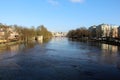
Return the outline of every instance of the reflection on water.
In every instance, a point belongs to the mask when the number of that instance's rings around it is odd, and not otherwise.
[[[77,47],[77,49],[81,49],[87,51],[87,50],[90,52],[86,52],[86,54],[89,58],[89,59],[97,61],[99,64],[105,64],[103,65],[107,64],[110,65],[115,66],[120,69],[120,47],[115,45],[111,45],[102,43],[94,42],[90,42],[86,43],[82,42],[70,42],[72,41],[68,42],[73,46],[74,46],[75,50]]]
[[[54,41],[61,41],[67,38],[63,37],[53,37],[55,38],[51,40]]]
[[[45,41],[44,39],[44,42],[40,40],[38,41],[33,41],[26,43],[17,44],[5,47],[6,48],[0,48],[0,54],[1,56],[0,57],[6,56],[7,57],[11,57],[16,55],[20,52],[27,50],[28,50],[35,47],[35,46],[39,44],[39,45],[43,46],[42,45],[47,43],[51,40],[50,39],[46,39]]]
[[[37,42],[40,44],[44,43],[43,42],[43,40],[38,40]]]
[[[113,53],[117,53],[118,51],[118,46],[106,44],[101,44],[101,48],[104,50],[106,50],[109,54],[109,52]]]
[[[97,57],[100,57],[97,59],[101,61],[100,62],[103,64],[107,63],[110,64],[115,65],[119,64],[117,63],[120,56],[119,55],[120,49],[119,51],[119,46],[112,45],[106,44],[103,43],[102,45],[102,43],[100,44],[98,45],[102,47],[101,48],[100,55],[102,55]],[[98,51],[98,53],[99,53],[99,52]]]
[[[2,49],[0,53],[0,59],[4,59],[15,56],[16,55],[17,55],[20,48],[19,49],[20,45],[18,44],[14,45],[13,45],[5,47],[5,49]]]
[[[119,56],[120,51],[119,48],[120,50],[119,46],[112,45],[101,43],[96,43],[90,42],[84,43],[86,42],[80,42],[70,41],[66,38],[62,37],[56,37],[51,40],[45,40],[44,43],[40,41],[34,42],[25,43],[8,46],[6,49],[1,50],[0,54],[1,59],[5,57],[11,57],[16,55],[25,50],[28,50],[32,48],[34,49],[36,45],[40,45],[38,47],[42,46],[41,47],[42,49],[47,50],[55,50],[59,51],[56,53],[61,53],[59,54],[49,53],[50,56],[50,54],[54,55],[67,57],[82,58],[90,59],[98,61],[101,63],[113,64],[118,66],[120,59],[119,61],[120,54]]]
[[[27,43],[17,44],[9,46],[8,45],[5,49],[1,49],[0,55],[0,59],[4,59],[11,58],[17,55],[21,52],[25,50],[27,50],[31,48],[34,48],[35,44],[35,42],[31,42]]]
[[[15,56],[19,50],[19,45],[17,44],[18,45],[13,45],[9,47],[9,48],[11,52],[10,51],[11,56]]]
[[[111,45],[99,43],[91,42],[80,42],[70,41],[66,38],[58,37],[59,38],[54,38],[51,40],[47,40],[43,42],[32,42],[19,44],[8,46],[7,48],[0,52],[0,79],[2,76],[3,80],[10,80],[5,78],[7,77],[5,76],[9,76],[11,80],[35,80],[33,79],[41,80],[39,79],[48,80],[75,80],[81,80],[82,77],[82,80],[103,80],[105,77],[106,79],[105,80],[111,80],[109,79],[117,80],[118,77],[119,79],[120,71],[120,47],[118,46]],[[102,75],[103,77],[103,78],[101,77]]]
[[[109,62],[107,63],[112,63],[116,62],[118,58],[117,57],[119,53],[118,48],[118,46],[110,45],[106,44],[102,44],[101,47],[102,51],[102,55],[103,61],[105,58],[105,61]]]

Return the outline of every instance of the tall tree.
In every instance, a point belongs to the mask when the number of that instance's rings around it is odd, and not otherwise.
[[[52,36],[51,32],[48,31],[47,28],[44,27],[44,25],[40,25],[42,26],[38,26],[37,29],[37,35],[39,36],[43,36],[44,39],[51,38]]]

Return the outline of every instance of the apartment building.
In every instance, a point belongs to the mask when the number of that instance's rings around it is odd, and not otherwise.
[[[112,30],[111,31],[111,37],[114,38],[118,38],[118,33],[119,35],[118,31],[118,27],[120,26],[112,25],[111,26]]]
[[[111,26],[108,24],[101,24],[96,27],[96,32],[99,37],[110,37],[111,31]]]
[[[97,26],[96,27],[96,35],[99,37],[108,37],[117,38],[118,36],[118,31],[119,33],[118,29],[118,26],[114,25],[105,24],[101,24]]]

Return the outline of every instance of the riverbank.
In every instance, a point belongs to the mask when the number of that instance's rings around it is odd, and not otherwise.
[[[120,46],[120,40],[116,39],[110,40],[111,39],[106,40],[108,39],[104,40],[99,39],[101,40],[97,39],[91,39],[91,41],[103,43],[107,44]]]
[[[120,40],[116,39],[107,39],[103,38],[105,39],[99,38],[101,39],[95,39],[83,38],[69,38],[69,40],[76,41],[80,41],[84,42],[82,41],[87,42],[96,42],[103,43],[107,44],[120,46]]]
[[[43,39],[45,40],[39,39],[41,40],[33,40],[33,39],[26,41],[25,40],[13,41],[8,42],[0,43],[0,49],[4,49],[12,45],[24,43],[29,43],[37,41],[39,43],[46,43],[50,41],[52,39],[47,38],[49,39]]]
[[[23,43],[23,41],[13,41],[15,42],[11,41],[13,42],[2,43],[0,44],[0,48],[5,48],[9,46],[21,43]]]

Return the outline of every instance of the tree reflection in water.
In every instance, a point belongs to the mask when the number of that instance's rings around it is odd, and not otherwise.
[[[5,52],[1,52],[0,57],[0,77],[4,80],[10,80],[8,79],[15,80],[37,80],[50,80],[76,80],[108,80],[112,79],[113,80],[117,80],[117,78],[120,78],[120,50],[119,46],[110,45],[106,44],[91,42],[80,42],[70,41],[66,38],[53,38],[52,40],[48,40],[44,42],[32,42],[14,45],[8,46],[9,47],[5,50],[2,50]],[[7,78],[5,77],[8,76]]]

